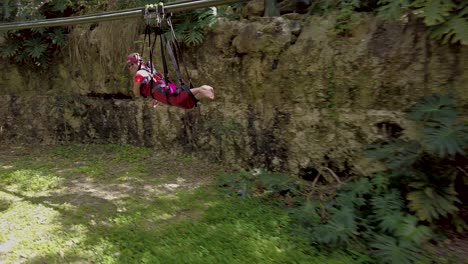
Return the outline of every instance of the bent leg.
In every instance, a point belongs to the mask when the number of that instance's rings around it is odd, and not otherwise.
[[[195,88],[190,89],[190,90],[197,100],[204,99],[202,98],[214,99],[214,91],[212,87],[207,85],[203,85],[203,86]]]

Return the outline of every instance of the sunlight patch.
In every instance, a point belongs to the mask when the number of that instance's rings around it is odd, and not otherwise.
[[[19,170],[6,174],[3,178],[3,182],[7,184],[12,190],[31,191],[44,191],[56,188],[62,183],[62,179],[52,174],[48,174],[41,171],[35,170]]]

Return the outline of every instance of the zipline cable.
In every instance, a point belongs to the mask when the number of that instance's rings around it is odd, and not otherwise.
[[[146,8],[135,8],[133,9],[129,9],[117,11],[105,12],[97,14],[86,15],[74,17],[59,18],[39,20],[5,23],[0,24],[0,31],[17,30],[31,28],[47,27],[68,26],[80,24],[93,23],[139,17],[143,16]],[[193,10],[194,9],[230,4],[244,1],[246,0],[199,0],[195,1],[185,1],[169,3],[164,6],[166,13],[173,13]]]

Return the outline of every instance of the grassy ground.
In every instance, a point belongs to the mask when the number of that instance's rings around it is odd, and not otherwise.
[[[285,230],[289,218],[284,212],[263,202],[231,198],[221,195],[213,183],[215,178],[224,173],[223,168],[195,158],[129,146],[103,145],[74,145],[49,147],[3,146],[0,153],[0,263],[212,263],[354,263],[349,256],[337,253],[324,256],[296,238],[290,237]]]

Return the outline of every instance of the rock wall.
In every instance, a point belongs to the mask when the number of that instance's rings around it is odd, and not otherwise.
[[[420,97],[436,92],[454,94],[466,108],[468,101],[468,48],[464,46],[442,46],[427,38],[424,27],[413,21],[394,24],[384,23],[369,15],[362,14],[359,24],[351,26],[346,32],[337,29],[334,16],[320,17],[292,14],[274,18],[251,17],[247,20],[236,21],[220,20],[218,26],[207,33],[207,38],[201,47],[187,49],[185,54],[191,74],[197,84],[211,84],[216,90],[216,101],[204,102],[196,109],[187,111],[165,106],[153,109],[144,101],[129,100],[131,83],[123,63],[125,54],[133,50],[132,40],[138,38],[135,29],[138,22],[129,23],[126,29],[118,28],[101,32],[81,30],[66,56],[60,57],[47,74],[37,74],[13,65],[0,64],[0,141],[55,144],[67,142],[133,144],[151,146],[157,148],[182,148],[237,167],[263,167],[273,170],[286,170],[306,176],[314,173],[322,167],[329,167],[337,173],[366,172],[371,168],[359,154],[364,146],[380,138],[412,135],[412,125],[403,118],[403,110]],[[87,46],[77,47],[90,40],[95,40]]]

